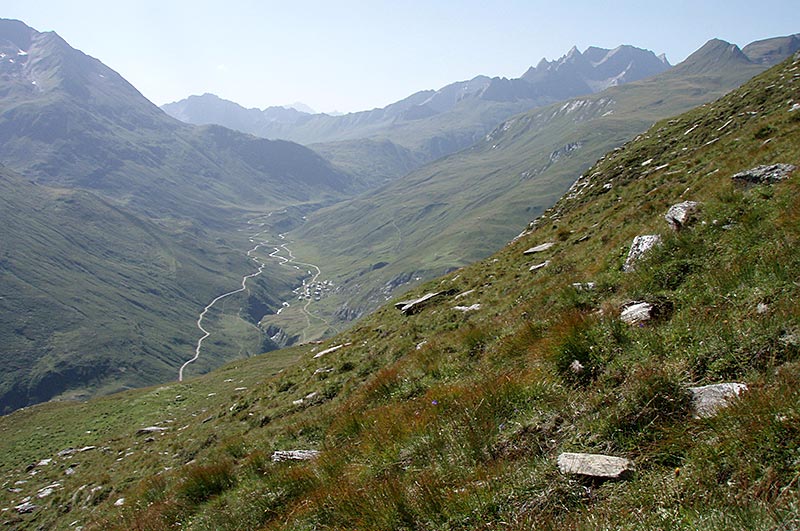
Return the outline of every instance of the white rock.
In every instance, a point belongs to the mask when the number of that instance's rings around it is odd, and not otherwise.
[[[629,304],[624,307],[620,315],[620,319],[624,322],[631,325],[641,323],[650,320],[652,317],[652,312],[653,308],[652,304],[642,301],[638,301]]]
[[[477,303],[470,306],[456,306],[452,309],[463,312],[475,311],[480,309],[481,307],[481,303]]]
[[[526,255],[534,254],[536,253],[545,251],[557,244],[554,242],[547,242],[525,250],[523,254]]]
[[[684,202],[676,204],[670,207],[665,215],[665,219],[673,230],[678,230],[685,226],[690,220],[693,214],[696,213],[699,207],[699,203],[694,201],[684,201]]]
[[[529,270],[532,271],[536,271],[543,268],[547,267],[550,263],[550,259],[543,262],[532,266],[531,266]]]
[[[574,453],[563,453],[558,456],[557,460],[558,466],[562,474],[575,474],[599,478],[612,479],[620,479],[631,473],[634,469],[634,465],[630,460],[623,458],[598,454]]]
[[[572,286],[575,289],[579,291],[591,291],[595,289],[596,287],[596,283],[592,282],[588,282],[584,283],[573,283]]]
[[[630,247],[629,253],[624,265],[623,266],[623,271],[628,272],[635,270],[634,264],[639,260],[650,250],[654,247],[661,244],[662,240],[661,235],[642,235],[634,238]]]
[[[137,430],[136,434],[139,435],[150,434],[155,433],[159,433],[169,430],[165,427],[149,426],[151,427],[140,428],[142,429]]]
[[[740,394],[748,389],[747,385],[742,383],[722,383],[690,388],[689,389],[693,396],[693,400],[694,414],[695,418],[706,418],[714,416],[720,409],[728,406],[731,400],[736,399]]]
[[[116,507],[123,506],[125,503],[125,498],[123,497],[118,499],[117,499],[114,504],[114,506],[118,506]]]
[[[272,462],[312,460],[317,457],[320,452],[316,450],[289,450],[287,451],[276,451],[272,453]]]

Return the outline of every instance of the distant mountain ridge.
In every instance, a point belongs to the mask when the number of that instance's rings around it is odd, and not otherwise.
[[[412,151],[419,160],[431,160],[464,148],[477,141],[502,120],[521,111],[647,77],[669,69],[669,63],[652,52],[629,46],[621,46],[613,50],[591,47],[583,55],[575,48],[558,60],[550,62],[544,59],[519,78],[511,79],[479,75],[469,80],[452,83],[437,90],[420,91],[385,107],[338,116],[322,114],[309,115],[272,107],[264,110],[248,109],[211,95],[195,96],[162,106],[164,111],[180,120],[195,124],[215,123],[267,138],[280,138],[308,144],[327,143],[357,139],[388,140]]]

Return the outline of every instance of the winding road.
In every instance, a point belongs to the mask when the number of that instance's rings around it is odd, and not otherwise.
[[[262,274],[268,263],[254,254],[262,247],[269,245],[269,240],[258,240],[269,230],[261,230],[249,237],[249,241],[255,245],[245,254],[258,264],[258,269],[253,273],[243,276],[240,288],[222,294],[213,299],[203,310],[197,319],[196,326],[204,334],[197,340],[194,356],[181,365],[178,374],[178,382],[183,381],[183,374],[186,367],[199,359],[204,341],[212,334],[203,325],[203,321],[206,315],[217,302],[235,294],[243,292],[247,289],[247,281]],[[302,265],[317,270],[310,283],[316,282],[321,273],[320,268],[314,264],[298,262],[286,242],[278,247],[274,247],[274,251],[268,255],[271,258],[280,260],[282,265],[294,264],[297,269]],[[307,327],[303,331],[303,342],[306,337],[306,332],[311,326],[311,318],[318,319],[331,326],[327,320],[308,311],[311,301],[307,300],[302,309],[307,322]],[[256,221],[265,217],[270,217],[275,212],[270,212],[247,221],[248,225],[255,225]],[[289,259],[278,254],[283,250],[288,254]],[[258,223],[259,230],[267,223]],[[285,241],[285,235],[280,233],[279,238]],[[283,304],[288,307],[288,302]]]

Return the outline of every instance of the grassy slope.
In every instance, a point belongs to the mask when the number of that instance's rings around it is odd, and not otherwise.
[[[440,160],[376,190],[314,213],[308,223],[290,235],[298,240],[297,253],[313,261],[325,256],[326,274],[342,287],[339,295],[322,302],[319,311],[327,316],[336,313],[345,301],[360,314],[370,310],[385,300],[387,284],[434,276],[487,256],[518,233],[518,227],[554,203],[577,177],[605,153],[643,131],[655,121],[712,100],[745,81],[765,67],[750,63],[740,52],[731,53],[729,43],[712,41],[676,68],[655,77],[516,116],[501,124],[488,138],[469,149]],[[389,264],[385,267],[373,269],[380,262]]]
[[[800,315],[797,310],[800,226],[798,171],[780,185],[745,187],[731,181],[731,174],[757,165],[780,162],[800,164],[800,111],[791,112],[800,78],[800,55],[715,102],[658,124],[621,149],[608,154],[586,174],[591,177],[545,213],[533,229],[489,259],[419,287],[416,294],[450,287],[467,294],[457,301],[445,297],[411,318],[388,306],[326,344],[298,347],[239,363],[191,381],[75,405],[44,405],[0,419],[2,474],[5,480],[0,507],[12,507],[29,495],[40,508],[25,516],[6,510],[3,517],[18,528],[84,526],[88,529],[239,529],[678,529],[769,529],[797,527],[800,427]],[[633,458],[638,470],[628,482],[586,483],[558,474],[554,458],[561,451],[597,451]],[[692,419],[685,386],[726,380],[747,381],[751,391],[713,419]],[[646,233],[662,233],[665,242],[629,274],[620,272],[631,238]],[[629,300],[648,300],[669,311],[645,326],[629,327],[618,319],[620,305]],[[671,204],[688,199],[703,202],[697,222],[677,234],[668,229],[662,215]],[[268,459],[273,449],[316,448],[323,452],[315,462],[278,464]],[[558,244],[540,258],[522,255],[526,248],[550,240]],[[169,429],[148,439],[134,431],[152,423]],[[71,457],[56,457],[58,450],[86,445],[99,447]],[[461,314],[453,305],[479,303],[481,310]],[[595,291],[576,291],[572,282],[597,282]],[[37,499],[36,492],[57,480],[52,495]],[[316,359],[313,354],[339,343],[347,346]],[[587,368],[578,376],[567,368],[575,358]],[[542,259],[551,259],[550,266],[533,273],[528,268]],[[26,465],[51,456],[55,461],[26,469]]]

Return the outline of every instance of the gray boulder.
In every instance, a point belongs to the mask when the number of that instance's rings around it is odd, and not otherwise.
[[[635,237],[632,243],[627,257],[623,267],[623,271],[628,272],[635,270],[635,263],[639,260],[649,251],[656,246],[661,244],[662,240],[661,236],[656,234],[657,235],[643,235]]]
[[[742,383],[722,383],[696,387],[692,387],[688,389],[692,393],[694,414],[695,418],[707,418],[716,415],[719,410],[728,406],[731,401],[739,397],[740,394],[748,389],[747,385]]]
[[[603,479],[621,479],[631,474],[635,469],[633,463],[628,459],[619,457],[597,454],[575,453],[563,453],[558,456],[557,461],[558,467],[562,474],[573,474]]]
[[[699,208],[700,204],[694,201],[684,201],[684,202],[676,204],[670,207],[665,215],[665,219],[672,229],[677,231],[688,224]]]
[[[757,166],[757,167],[741,172],[737,173],[732,176],[733,180],[749,184],[774,184],[788,178],[788,175],[796,169],[795,165],[778,163],[778,164]]]

